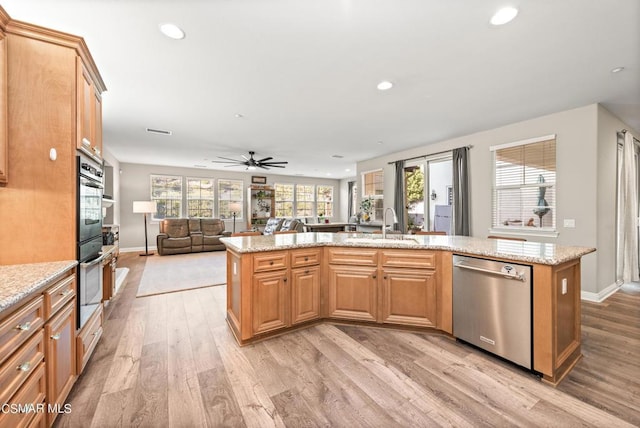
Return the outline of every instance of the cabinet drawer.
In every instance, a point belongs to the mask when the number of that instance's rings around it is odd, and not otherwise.
[[[45,364],[40,362],[31,375],[14,396],[6,403],[10,406],[18,406],[33,405],[29,412],[20,413],[16,412],[0,412],[0,427],[42,427],[46,418],[46,407],[44,403],[45,393]]]
[[[269,271],[282,269],[286,269],[287,265],[287,252],[281,251],[279,252],[272,252],[260,253],[253,256],[253,271],[258,272]]]
[[[103,323],[103,307],[99,305],[99,309],[95,312],[79,334],[78,334],[76,346],[77,350],[77,373],[81,374],[93,352],[101,336],[103,331],[102,327]]]
[[[71,275],[59,281],[47,289],[44,293],[45,319],[48,319],[60,309],[68,302],[74,298],[76,294],[75,291],[75,276]]]
[[[42,327],[44,320],[44,298],[39,296],[6,319],[0,325],[0,363],[6,359],[9,355],[30,337],[32,333]]]
[[[309,249],[291,250],[291,267],[293,268],[307,266],[316,265],[320,263],[321,253],[321,248],[315,248]]]
[[[333,248],[327,248],[328,254],[328,262],[331,264],[338,264],[362,266],[377,266],[378,260],[378,249],[358,248],[335,247]]]
[[[11,397],[21,386],[38,365],[44,358],[43,329],[39,329],[36,333],[11,356],[0,368],[0,403],[7,403]]]
[[[409,250],[383,250],[381,256],[381,262],[383,267],[421,268],[432,269],[436,269],[436,253],[431,251]]]

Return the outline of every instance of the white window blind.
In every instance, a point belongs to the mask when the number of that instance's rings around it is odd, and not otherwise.
[[[150,175],[150,180],[151,200],[156,202],[157,212],[151,215],[153,220],[158,220],[172,218],[181,218],[182,196],[182,176],[158,175]]]
[[[276,217],[284,217],[289,218],[293,217],[294,207],[293,209],[294,199],[294,184],[281,184],[275,183],[275,213]]]
[[[496,229],[511,229],[519,233],[539,231],[556,231],[556,144],[555,135],[535,139],[529,140],[520,144],[514,143],[491,148],[494,152],[494,185],[493,194],[492,227]]]
[[[201,178],[187,177],[187,217],[204,218],[214,218],[214,204],[215,200],[214,195],[214,178]]]

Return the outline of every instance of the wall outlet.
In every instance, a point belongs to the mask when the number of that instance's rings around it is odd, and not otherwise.
[[[561,289],[562,295],[568,294],[567,293],[568,283],[566,278],[563,278],[562,281],[562,291]]]
[[[575,219],[564,219],[563,224],[565,228],[575,228]]]

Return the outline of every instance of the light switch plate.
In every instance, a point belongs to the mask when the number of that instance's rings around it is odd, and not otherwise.
[[[575,219],[564,219],[564,220],[563,224],[565,228],[575,228]]]
[[[567,287],[568,285],[567,280],[568,279],[564,278],[562,280],[562,295],[565,295],[567,292]]]

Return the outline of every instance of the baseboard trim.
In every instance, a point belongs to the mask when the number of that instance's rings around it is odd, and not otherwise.
[[[610,296],[616,292],[622,286],[616,283],[611,284],[611,285],[597,293],[589,292],[585,291],[581,291],[581,300],[591,302],[600,303],[607,299]]]
[[[127,248],[120,248],[119,251],[122,252],[128,253],[129,252],[143,252],[145,251],[145,247],[129,247]],[[153,251],[157,251],[157,246],[149,246],[148,249],[150,252]]]

